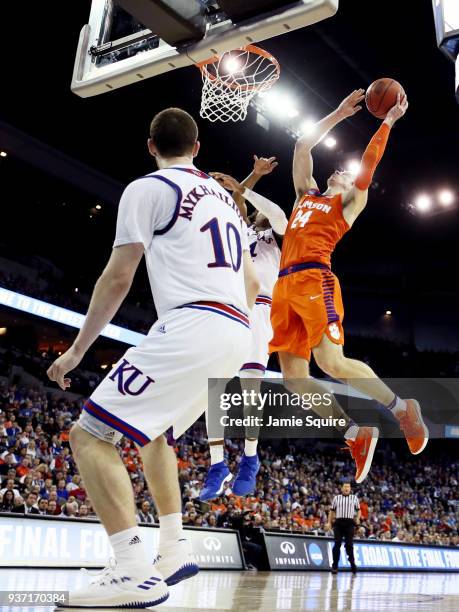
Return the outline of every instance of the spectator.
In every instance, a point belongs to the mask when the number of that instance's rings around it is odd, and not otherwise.
[[[46,514],[49,515],[55,516],[59,516],[61,512],[60,508],[55,500],[49,500]]]
[[[13,493],[15,497],[20,497],[20,493],[18,489],[16,488],[15,487],[15,480],[11,478],[9,478],[6,482],[6,486],[2,489],[0,491],[0,496],[3,496],[7,490],[11,490]]]
[[[86,518],[89,516],[89,512],[88,508],[89,507],[84,504],[81,504],[79,508],[78,515],[79,518]]]
[[[0,508],[0,512],[13,512],[14,510],[14,504],[15,496],[13,491],[9,489],[4,492],[2,497],[1,498]]]
[[[153,515],[150,510],[151,506],[149,501],[143,501],[142,504],[137,516],[139,522],[144,523],[149,523],[151,524],[155,522],[154,516]]]
[[[37,495],[33,493],[29,493],[27,496],[25,506],[25,514],[40,514],[39,510],[37,506]]]

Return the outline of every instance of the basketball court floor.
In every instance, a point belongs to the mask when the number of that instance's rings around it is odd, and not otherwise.
[[[322,572],[257,572],[203,571],[195,577],[171,588],[169,600],[156,609],[187,611],[230,610],[248,612],[258,610],[298,610],[331,611],[346,610],[371,612],[408,610],[452,612],[459,609],[459,582],[456,574],[428,573],[361,573],[354,577],[347,572],[336,576]],[[88,582],[89,577],[79,570],[32,569],[5,569],[0,572],[0,590],[5,591],[37,590],[42,591],[71,589],[82,586]],[[2,612],[32,611],[32,607],[1,607]],[[52,611],[52,607],[35,608],[44,612]]]

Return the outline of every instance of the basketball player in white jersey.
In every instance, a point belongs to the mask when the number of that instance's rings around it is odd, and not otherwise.
[[[251,314],[252,341],[250,351],[238,374],[242,387],[257,394],[269,360],[268,346],[272,333],[270,314],[273,288],[277,280],[279,270],[281,241],[288,222],[285,213],[280,207],[251,190],[262,176],[269,174],[278,165],[274,157],[267,159],[254,156],[254,165],[252,173],[241,184],[230,176],[220,173],[210,173],[228,190],[237,192],[234,198],[246,223],[250,250],[255,269],[260,283],[260,291]],[[244,452],[238,468],[238,472],[231,488],[233,494],[240,496],[252,494],[256,486],[256,477],[260,467],[257,450],[259,427],[247,427]],[[224,459],[224,443],[222,430],[220,437],[209,437],[211,467],[199,497],[203,502],[219,497],[233,477]],[[244,416],[256,415],[261,416],[260,412],[255,405],[244,407]],[[245,200],[249,201],[255,208],[255,212],[249,217]]]
[[[199,570],[191,555],[191,548],[182,528],[181,498],[178,480],[176,455],[163,434],[172,426],[174,437],[180,436],[206,410],[208,377],[231,377],[245,358],[250,346],[249,310],[254,303],[259,288],[248,248],[245,223],[231,196],[212,178],[197,169],[192,163],[199,150],[197,125],[192,117],[181,109],[162,110],[152,121],[148,146],[160,170],[134,181],[126,188],[120,203],[114,248],[107,266],[96,284],[84,325],[70,349],[49,368],[48,374],[63,390],[71,385],[66,374],[77,366],[86,352],[117,311],[128,292],[140,260],[145,255],[152,292],[159,318],[140,345],[129,349],[86,402],[79,421],[71,430],[70,443],[91,501],[108,534],[116,562],[108,567],[88,586],[70,594],[70,607],[144,607],[157,605],[168,598],[168,586],[194,575]],[[115,446],[122,436],[134,440],[140,450],[145,476],[160,516],[159,555],[153,565],[144,546],[136,520],[131,482]]]

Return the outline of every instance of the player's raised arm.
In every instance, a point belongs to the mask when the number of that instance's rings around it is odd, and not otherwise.
[[[280,206],[261,195],[253,191],[242,183],[242,184],[232,177],[222,173],[211,173],[211,175],[223,185],[227,190],[232,191],[234,201],[238,197],[248,201],[260,212],[266,216],[274,232],[280,235],[284,235],[288,222],[285,212]]]
[[[261,177],[271,173],[278,165],[275,157],[266,158],[262,157],[260,158],[256,155],[254,155],[254,164],[252,172],[246,177],[242,183],[243,186],[252,189],[257,184]],[[237,205],[245,221],[248,225],[248,214],[245,200],[240,191],[233,193],[233,198]]]
[[[332,128],[345,119],[354,115],[362,108],[359,104],[364,98],[364,90],[360,89],[354,91],[342,101],[337,109],[317,123],[314,126],[310,133],[299,138],[296,143],[295,147],[293,163],[293,178],[295,191],[297,199],[310,189],[317,189],[317,184],[313,176],[313,162],[311,151],[323,138]]]
[[[398,93],[397,102],[394,106],[388,113],[377,132],[375,133],[367,147],[362,158],[360,171],[354,183],[353,187],[343,199],[344,217],[349,225],[353,225],[352,224],[365,207],[368,199],[368,190],[372,182],[375,171],[383,156],[387,145],[391,129],[397,120],[399,120],[406,112],[408,108],[408,102],[406,96],[402,98]]]

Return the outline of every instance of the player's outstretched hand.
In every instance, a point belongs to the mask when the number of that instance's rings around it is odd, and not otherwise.
[[[395,122],[405,115],[409,105],[406,94],[402,97],[400,93],[397,96],[397,102],[389,111],[386,116],[384,122],[392,126]]]
[[[278,162],[276,161],[276,157],[265,158],[263,157],[260,158],[256,155],[254,155],[254,161],[253,174],[257,176],[262,176],[266,175],[270,173],[278,166]]]
[[[338,108],[338,111],[342,119],[345,119],[354,115],[362,109],[362,106],[359,104],[365,99],[365,89],[359,89],[355,90],[342,101]]]
[[[80,362],[83,356],[83,355],[77,353],[73,346],[72,346],[61,356],[53,363],[47,371],[48,378],[53,381],[57,382],[60,388],[64,390],[70,387],[71,379],[65,377],[65,375],[76,367]]]
[[[242,192],[244,189],[243,185],[231,176],[223,173],[217,172],[210,172],[209,174],[216,180],[224,187],[228,190],[234,192]]]

